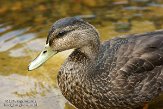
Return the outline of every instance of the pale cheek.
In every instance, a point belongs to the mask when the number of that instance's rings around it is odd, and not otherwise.
[[[62,50],[60,51],[70,49],[72,49],[70,48],[74,46],[74,41],[71,40],[67,38],[63,38],[61,39],[55,40],[53,43],[53,48],[56,50]]]

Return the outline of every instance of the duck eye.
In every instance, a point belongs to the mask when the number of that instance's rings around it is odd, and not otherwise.
[[[62,31],[58,33],[57,38],[64,36],[67,32],[66,31]]]
[[[60,38],[61,37],[74,30],[74,29],[66,31],[61,31],[55,36],[58,38]]]

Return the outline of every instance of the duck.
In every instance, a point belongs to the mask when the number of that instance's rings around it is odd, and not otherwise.
[[[136,109],[143,108],[144,105],[147,104],[163,92],[163,30],[156,30],[156,31],[138,34],[132,34],[120,36],[113,38],[103,42],[100,42],[100,35],[97,29],[92,25],[80,17],[68,17],[57,20],[52,26],[48,34],[45,46],[40,54],[29,64],[28,69],[30,71],[35,69],[39,67],[49,59],[56,54],[65,50],[74,49],[74,50],[67,58],[62,65],[58,72],[57,79],[58,85],[60,89],[62,94],[72,105],[78,109]]]

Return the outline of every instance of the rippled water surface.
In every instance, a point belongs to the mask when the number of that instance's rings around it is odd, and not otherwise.
[[[138,33],[147,32],[163,28],[163,0],[72,0],[68,1],[64,0],[54,0],[56,1],[48,0],[1,0],[0,3],[0,109],[10,109],[10,106],[4,106],[6,100],[36,100],[37,104],[37,107],[29,106],[24,106],[20,107],[16,106],[11,108],[14,109],[74,109],[64,98],[58,88],[56,82],[56,78],[57,72],[64,60],[72,51],[66,51],[58,54],[51,59],[38,69],[30,72],[27,71],[27,67],[31,60],[32,60],[36,57],[43,47],[45,43],[46,37],[50,27],[57,19],[69,16],[84,15],[96,15],[96,18],[86,20],[95,26],[99,31],[101,36],[101,40],[103,41],[120,35]],[[150,109],[163,109],[163,97],[160,97],[150,104]]]

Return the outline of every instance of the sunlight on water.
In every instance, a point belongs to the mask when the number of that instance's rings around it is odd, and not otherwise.
[[[34,38],[35,36],[35,34],[31,33],[27,34],[25,34],[14,38],[8,41],[4,42],[1,43],[0,48],[0,52],[6,51],[12,48],[18,44],[20,44],[30,40]]]
[[[147,32],[163,28],[163,2],[160,0],[113,0],[77,0],[67,1],[63,0],[63,3],[50,1],[38,0],[34,3],[33,1],[23,1],[19,0],[15,1],[5,0],[0,2],[0,45],[0,109],[7,109],[11,107],[3,107],[5,100],[22,99],[33,99],[37,101],[38,105],[37,107],[22,107],[22,109],[74,109],[64,98],[58,88],[56,80],[57,73],[60,67],[64,61],[73,50],[70,50],[59,53],[53,57],[41,67],[33,71],[27,71],[28,64],[40,53],[45,44],[48,33],[50,27],[57,19],[69,16],[82,15],[96,15],[95,19],[85,19],[92,24],[98,29],[101,36],[101,40],[103,41],[113,37],[128,34]],[[162,107],[159,103],[163,102],[162,97],[156,100],[156,102],[151,103],[151,107],[155,107],[150,109],[160,109],[156,107]],[[21,107],[15,107],[15,109],[19,109]]]

